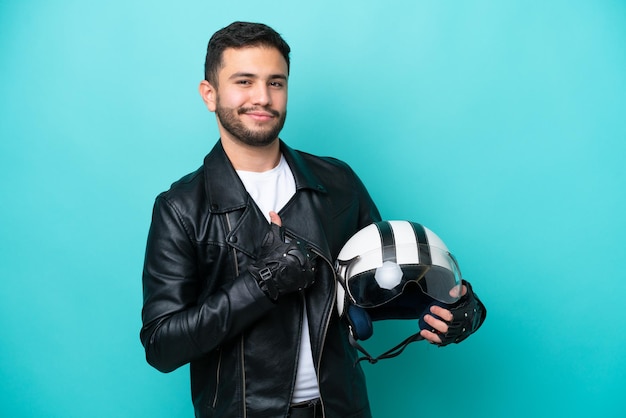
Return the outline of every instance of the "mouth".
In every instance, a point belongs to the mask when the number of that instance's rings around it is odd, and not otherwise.
[[[267,121],[275,118],[279,118],[280,113],[272,109],[265,110],[253,109],[249,109],[241,108],[238,113],[241,115],[244,115],[249,117],[254,120],[259,121]]]

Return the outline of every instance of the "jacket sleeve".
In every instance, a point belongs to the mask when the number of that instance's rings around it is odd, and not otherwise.
[[[159,196],[155,203],[147,244],[143,273],[143,293],[142,328],[139,336],[145,349],[147,362],[162,372],[169,372],[207,353],[217,347],[224,341],[239,334],[258,318],[275,306],[263,293],[252,276],[247,271],[201,300],[198,300],[201,279],[197,273],[197,264],[195,246],[178,211],[165,197]]]

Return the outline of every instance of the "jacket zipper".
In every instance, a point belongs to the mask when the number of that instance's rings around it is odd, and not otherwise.
[[[246,389],[246,383],[245,368],[244,345],[244,336],[242,333],[240,341],[241,341],[240,346],[241,365],[242,381],[242,398],[243,418],[247,417],[247,412]]]
[[[212,404],[213,409],[216,407],[219,390],[220,378],[221,367],[222,357],[222,351],[218,346],[219,355],[218,359],[218,363],[216,371],[216,377],[215,382],[216,382],[214,398]],[[234,264],[236,277],[238,274],[237,254],[235,248],[233,248]],[[230,233],[231,229],[232,229],[228,213],[225,214],[228,232]]]
[[[321,390],[319,372],[321,369],[321,362],[324,344],[332,314],[332,310],[334,306],[334,303],[331,303],[331,307],[330,311],[327,316],[326,322],[324,326],[324,331],[323,333],[320,347],[321,347],[319,355],[317,361],[317,369],[318,371],[317,376],[318,384],[318,388],[320,388],[320,403],[322,411],[322,416],[325,417],[324,401],[321,394]],[[333,274],[333,293],[331,301],[334,301],[336,298],[337,288],[336,275],[335,270],[332,263],[325,257],[320,253],[316,251],[312,250],[312,251],[324,260],[330,267]]]
[[[242,380],[242,398],[243,418],[247,417],[246,396],[246,389],[245,366],[244,343],[244,335],[242,334],[240,338],[240,356],[241,360]],[[239,277],[239,271],[237,257],[237,250],[232,247],[234,264],[235,273],[235,277]],[[229,234],[232,230],[232,227],[228,213],[225,213],[228,232]]]
[[[220,379],[221,364],[222,358],[222,352],[220,348],[218,348],[219,353],[218,362],[216,373],[216,382],[214,398],[212,403],[212,407],[215,408],[216,407],[219,389]]]

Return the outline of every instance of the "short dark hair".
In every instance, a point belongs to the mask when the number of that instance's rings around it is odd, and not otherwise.
[[[286,61],[289,72],[290,61],[289,56],[290,48],[280,34],[270,27],[264,24],[259,23],[241,22],[237,21],[221,29],[214,34],[209,41],[206,56],[204,70],[205,79],[216,87],[217,83],[217,75],[219,70],[222,65],[223,53],[226,48],[241,48],[253,46],[263,46],[276,48],[282,55]]]

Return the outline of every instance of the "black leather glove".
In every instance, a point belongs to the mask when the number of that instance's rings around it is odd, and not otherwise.
[[[438,346],[445,346],[454,343],[459,343],[468,337],[480,327],[486,318],[486,308],[473,291],[471,286],[467,281],[462,281],[467,288],[467,293],[458,301],[452,305],[436,302],[430,305],[425,312],[430,314],[438,319],[443,320],[430,312],[430,306],[437,305],[449,310],[453,316],[452,321],[445,321],[448,325],[448,332],[444,334],[438,333],[442,342]],[[425,329],[432,329],[424,320],[422,316],[420,320],[420,328]]]
[[[304,289],[313,284],[315,277],[315,255],[310,252],[303,243],[295,239],[286,244],[283,228],[273,222],[262,243],[257,262],[251,265],[248,269],[264,292],[271,300],[276,301],[279,296]]]

